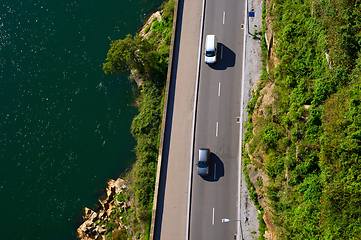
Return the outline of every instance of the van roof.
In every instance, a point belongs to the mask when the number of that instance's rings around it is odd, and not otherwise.
[[[215,44],[215,35],[207,35],[206,38],[206,42],[208,46],[205,47],[209,48],[213,48]]]

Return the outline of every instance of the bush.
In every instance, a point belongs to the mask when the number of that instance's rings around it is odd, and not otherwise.
[[[267,8],[263,8],[263,14],[268,14],[274,34],[275,48],[279,63],[276,68],[269,58],[266,44],[262,42],[263,64],[262,84],[274,82],[276,86],[274,106],[277,113],[270,117],[257,119],[253,123],[250,116],[255,108],[259,107],[255,98],[247,106],[249,116],[245,141],[252,141],[249,148],[250,154],[260,148],[266,149],[267,158],[264,164],[271,181],[266,189],[274,220],[280,239],[358,239],[361,234],[361,181],[360,177],[361,141],[361,25],[361,1],[330,1],[272,0]],[[254,137],[252,132],[254,125],[258,127]],[[307,111],[305,105],[312,105]],[[264,31],[266,26],[264,21]]]
[[[144,33],[147,34],[148,33],[150,29],[150,25],[149,25],[145,28]]]
[[[270,125],[269,125],[264,129],[263,138],[263,142],[270,148],[274,148],[277,146],[277,142],[281,135],[275,127],[276,126]]]
[[[128,238],[125,230],[123,229],[117,229],[116,231],[115,229],[112,235],[112,240],[127,240]]]

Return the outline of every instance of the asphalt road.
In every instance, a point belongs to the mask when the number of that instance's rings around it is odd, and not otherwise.
[[[162,161],[159,184],[159,193],[156,205],[156,213],[153,239],[174,240],[195,239],[233,239],[237,231],[238,222],[221,223],[222,218],[236,219],[240,216],[238,211],[239,155],[239,142],[240,126],[237,119],[240,115],[243,44],[244,30],[240,28],[244,21],[244,2],[235,0],[206,0],[204,22],[202,22],[202,1],[189,1],[179,0],[179,7],[172,68],[170,79],[169,95],[165,125],[163,150],[161,155]],[[199,147],[207,147],[211,149],[211,160],[212,166],[210,175],[204,179],[197,175],[195,166]],[[216,34],[219,42],[218,49],[218,60],[215,65],[209,66],[204,63],[204,42],[206,34]],[[198,60],[200,29],[202,29],[202,39],[201,60]],[[193,120],[195,109],[195,128]]]
[[[162,163],[161,167],[159,185],[159,192],[156,209],[156,213],[153,239],[170,240],[182,240],[187,239],[188,233],[188,222],[189,218],[188,209],[189,189],[190,167],[190,160],[192,156],[191,148],[193,136],[193,116],[195,92],[197,77],[198,47],[201,21],[202,1],[189,1],[179,0],[177,23],[177,30],[175,34],[175,39],[174,50],[168,100],[167,113],[165,124],[163,149],[161,158]]]
[[[234,235],[237,234],[237,222],[222,223],[221,218],[238,219],[238,191],[239,143],[240,125],[237,120],[240,116],[240,106],[242,79],[244,32],[241,26],[244,22],[244,2],[235,0],[206,0],[202,46],[202,54],[204,53],[205,35],[214,34],[218,37],[218,61],[213,65],[204,64],[204,55],[201,58],[199,86],[195,133],[194,164],[198,156],[198,148],[205,147],[211,149],[211,170],[210,175],[204,178],[199,177],[194,167],[193,175],[190,214],[190,240],[213,239],[234,239]]]

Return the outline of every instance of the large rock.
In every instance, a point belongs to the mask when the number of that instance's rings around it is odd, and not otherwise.
[[[264,236],[267,240],[275,240],[277,239],[276,230],[273,224],[272,215],[271,213],[266,211],[263,216],[263,219],[266,224],[268,229],[265,233]]]
[[[162,12],[158,11],[154,13],[150,15],[150,16],[146,21],[139,33],[139,35],[145,37],[143,38],[148,38],[151,32],[151,30],[149,30],[147,33],[146,31],[147,27],[149,29],[151,29],[153,25],[154,21],[156,18],[159,23],[161,20],[161,13]],[[149,28],[148,27],[149,25]]]
[[[122,190],[126,188],[125,181],[123,179],[119,178],[116,180],[111,179],[108,181],[107,194],[108,196],[114,192],[115,194],[119,194]]]
[[[266,108],[268,106],[272,106],[272,113],[270,114],[275,115],[276,113],[276,107],[274,103],[275,101],[274,88],[275,90],[275,83],[270,82],[265,85],[265,87],[260,91],[260,95],[257,100],[257,104],[259,107],[255,109],[252,115],[253,129],[253,135],[257,135],[258,130],[259,126],[257,124],[257,119],[262,118],[267,118],[269,113]]]

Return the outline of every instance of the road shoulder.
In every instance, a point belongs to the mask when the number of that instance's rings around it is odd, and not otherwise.
[[[243,90],[243,113],[242,120],[244,124],[242,129],[243,135],[246,130],[246,125],[248,118],[246,108],[247,104],[252,98],[252,91],[256,86],[262,74],[262,63],[261,40],[254,37],[255,31],[262,31],[262,0],[248,0],[248,9],[246,18],[247,20],[247,24],[245,44],[245,62]],[[250,196],[245,177],[242,172],[241,185],[241,226],[243,235],[243,239],[259,239],[259,229],[258,211]],[[242,166],[242,169],[247,166]]]

